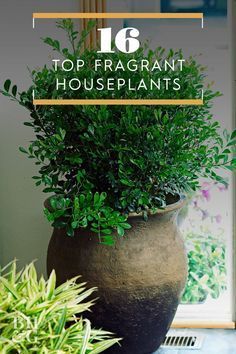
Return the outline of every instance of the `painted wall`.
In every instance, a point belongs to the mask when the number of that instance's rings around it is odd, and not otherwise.
[[[23,126],[23,122],[28,119],[28,112],[4,97],[0,97],[0,164],[1,168],[0,181],[0,197],[1,201],[0,222],[0,263],[5,264],[16,256],[22,265],[36,258],[39,271],[45,271],[46,248],[51,234],[51,227],[44,218],[42,206],[45,196],[41,191],[35,187],[31,177],[36,171],[34,164],[18,151],[18,147],[26,145],[32,136],[31,129]],[[32,68],[45,62],[49,62],[47,47],[39,42],[40,37],[46,36],[50,33],[57,35],[54,24],[46,20],[36,24],[36,30],[32,30],[32,13],[48,11],[69,12],[78,11],[79,7],[78,0],[20,0],[1,1],[0,8],[0,79],[1,85],[8,77],[18,84],[20,90],[26,89],[30,82],[27,65]]]

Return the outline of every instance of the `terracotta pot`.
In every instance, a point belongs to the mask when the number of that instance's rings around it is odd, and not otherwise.
[[[47,264],[49,274],[55,268],[59,284],[77,275],[82,275],[82,280],[87,282],[88,287],[98,287],[98,294],[99,299],[93,308],[93,312],[89,316],[93,322],[93,326],[114,332],[118,337],[122,337],[121,347],[113,347],[105,353],[140,354],[149,354],[154,352],[162,343],[175,315],[187,277],[187,261],[184,244],[178,229],[176,221],[178,212],[185,202],[181,199],[179,202],[169,206],[165,210],[150,216],[146,223],[141,216],[136,215],[130,216],[128,220],[132,227],[123,238],[118,238],[115,247],[99,245],[97,235],[87,230],[77,230],[75,237],[71,238],[67,236],[64,230],[55,229],[49,245]]]

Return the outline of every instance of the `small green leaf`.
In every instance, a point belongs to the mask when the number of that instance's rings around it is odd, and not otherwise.
[[[28,151],[23,147],[19,147],[20,152],[25,153],[23,154],[28,154]]]
[[[125,179],[121,179],[121,183],[124,185],[132,187],[134,186],[134,183],[131,181]]]
[[[100,196],[98,192],[97,191],[94,195],[94,205],[97,205],[98,204],[100,200]]]
[[[6,80],[4,84],[4,88],[6,92],[10,92],[9,91],[11,84],[11,80],[7,79],[9,80]]]
[[[64,329],[66,321],[67,308],[65,307],[63,310],[62,314],[57,327],[55,331],[56,336],[57,335],[61,334],[63,329]],[[56,342],[57,344],[57,341]]]
[[[53,270],[50,275],[47,285],[46,294],[46,298],[47,300],[51,300],[52,297],[54,293],[56,285],[56,277],[55,270]]]
[[[117,227],[117,231],[119,236],[123,237],[125,232],[124,229],[125,228],[122,228],[119,224]]]
[[[236,130],[234,130],[231,135],[231,140],[234,140],[236,137]]]
[[[123,228],[129,230],[127,229],[131,229],[131,225],[127,223],[122,223],[119,225]]]
[[[12,89],[12,94],[15,98],[16,97],[17,91],[17,87],[15,84]]]
[[[85,330],[84,328],[85,332],[83,338],[82,346],[81,347],[80,354],[86,354],[89,343],[89,341],[91,334],[91,324],[89,320],[85,319]]]
[[[71,225],[73,229],[77,229],[78,227],[78,223],[79,225],[78,221],[74,221],[74,223],[73,221]]]
[[[67,235],[71,237],[75,236],[74,235],[74,230],[72,226],[70,224],[67,228]]]

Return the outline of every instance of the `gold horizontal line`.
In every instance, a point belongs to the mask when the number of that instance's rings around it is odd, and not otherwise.
[[[142,99],[124,99],[126,100],[118,99],[63,99],[34,99],[33,102],[34,105],[49,105],[53,106],[58,105],[118,105],[122,106],[127,105],[180,105],[195,105],[195,106],[204,104],[203,100],[199,99]]]
[[[33,13],[33,19],[60,19],[64,18],[83,19],[122,19],[126,18],[135,19],[203,19],[204,15],[203,13]]]

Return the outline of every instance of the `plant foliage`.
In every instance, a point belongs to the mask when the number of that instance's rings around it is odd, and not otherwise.
[[[59,67],[57,73],[52,66],[31,71],[33,84],[28,90],[19,94],[16,86],[12,86],[11,81],[7,80],[1,92],[29,110],[31,119],[24,124],[34,129],[35,138],[28,147],[19,149],[39,165],[39,175],[34,177],[37,186],[44,185],[44,193],[54,193],[49,206],[45,211],[47,218],[55,227],[67,229],[68,235],[73,236],[74,230],[82,227],[89,228],[98,234],[100,242],[113,245],[115,233],[122,237],[130,225],[126,222],[129,212],[145,213],[149,210],[165,207],[169,202],[169,197],[197,189],[199,177],[207,177],[220,182],[224,182],[217,171],[221,167],[232,170],[236,167],[236,159],[231,158],[231,151],[235,148],[236,132],[221,134],[219,123],[214,121],[211,112],[212,100],[220,94],[211,90],[210,86],[205,85],[205,70],[192,56],[187,60],[181,74],[181,91],[166,90],[156,91],[128,91],[126,87],[112,91],[112,98],[197,98],[204,88],[204,106],[35,106],[32,102],[32,94],[42,99],[75,98],[97,99],[94,91],[55,90],[56,78],[65,78],[69,80],[76,77],[82,80],[88,78],[96,79],[101,76],[105,80],[115,74],[104,70],[94,71],[92,66],[95,59],[110,59],[114,62],[122,61],[125,65],[131,58],[139,61],[146,59],[151,62],[184,58],[181,51],[167,51],[160,47],[153,51],[144,46],[134,53],[129,55],[117,52],[110,54],[99,54],[96,49],[83,50],[83,43],[92,26],[91,22],[89,28],[79,36],[70,20],[62,20],[57,25],[66,32],[70,43],[70,48],[62,48],[60,42],[51,38],[44,39],[45,43],[52,47],[57,54],[74,62],[81,57],[87,64],[86,69],[76,72],[65,72]],[[152,72],[152,78],[157,80],[167,75],[172,80],[177,76],[175,71],[167,72]],[[150,79],[150,72],[139,70],[131,75],[137,81]],[[99,98],[111,98],[111,91],[99,91]],[[123,72],[122,76],[128,79],[130,72]]]
[[[82,318],[82,313],[90,309],[94,302],[92,301],[84,301],[93,293],[95,289],[85,290],[85,283],[77,284],[78,277],[68,281],[56,288],[56,278],[54,270],[51,274],[47,282],[42,276],[39,281],[33,262],[18,273],[16,269],[16,263],[15,261],[0,271],[0,350],[1,354],[15,353],[30,354],[28,353],[47,354],[66,354],[70,353],[89,354],[99,354],[119,341],[111,337],[111,333],[100,330],[92,329],[90,321]]]
[[[182,303],[199,303],[207,299],[208,294],[209,295],[216,300],[225,289],[226,291],[226,252],[225,241],[212,235],[200,234],[202,235],[197,235],[193,232],[188,234],[186,237],[186,242],[188,250],[188,256],[189,272],[187,284],[182,299]]]

